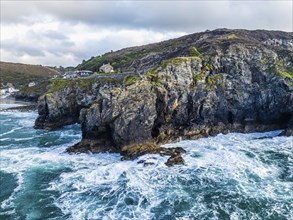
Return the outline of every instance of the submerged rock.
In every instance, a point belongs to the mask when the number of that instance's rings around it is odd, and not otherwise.
[[[121,149],[122,160],[132,160],[136,159],[141,156],[147,154],[156,154],[160,153],[161,148],[159,145],[152,143],[146,143],[142,144],[137,144],[126,146]]]
[[[166,165],[170,167],[171,166],[177,165],[181,165],[184,164],[184,160],[181,155],[182,154],[177,154],[179,155],[173,155],[167,160]]]
[[[187,152],[182,148],[181,147],[171,148],[160,147],[159,145],[152,143],[145,143],[143,144],[137,144],[123,147],[122,150],[121,154],[122,156],[122,160],[132,160],[136,159],[141,156],[147,154],[159,154],[162,156],[170,156],[167,162],[166,163],[167,166],[171,166],[175,165],[184,164],[184,160],[181,155]],[[147,163],[142,162],[145,164]]]
[[[293,116],[292,116],[288,124],[288,127],[282,132],[281,132],[279,136],[293,136]]]
[[[293,136],[293,128],[288,128],[284,130],[279,136]]]
[[[37,108],[36,104],[32,104],[30,105],[26,105],[22,106],[12,107],[6,109],[3,111],[9,111],[13,110],[17,111],[24,112],[36,111],[37,109]]]

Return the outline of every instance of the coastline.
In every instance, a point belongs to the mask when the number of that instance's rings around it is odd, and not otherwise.
[[[5,97],[0,97],[0,111],[10,111],[12,110],[24,112],[29,111],[37,111],[37,103],[35,102],[25,101],[21,100],[17,100],[13,97],[11,96],[7,96]],[[1,104],[5,104],[5,106],[3,109],[3,105]]]
[[[162,146],[166,148],[181,147],[187,152],[183,155],[185,161],[184,165],[170,167],[166,166],[169,157],[156,154],[149,154],[143,155],[133,160],[121,160],[121,155],[113,153],[100,153],[96,154],[86,153],[68,155],[64,152],[67,146],[76,143],[81,137],[79,126],[68,126],[55,131],[33,130],[33,119],[37,117],[35,113],[2,113],[1,119],[6,128],[6,134],[1,137],[1,176],[7,193],[1,201],[0,218],[45,219],[101,219],[110,216],[115,219],[129,218],[134,219],[159,219],[163,218],[172,219],[172,217],[201,219],[216,218],[226,218],[232,211],[238,213],[244,219],[256,218],[261,220],[272,216],[272,210],[278,209],[278,213],[273,213],[274,219],[288,219],[292,218],[291,187],[292,180],[290,159],[293,155],[291,138],[285,137],[278,137],[279,131],[246,134],[232,133],[226,135],[222,134],[212,137],[182,141]]]

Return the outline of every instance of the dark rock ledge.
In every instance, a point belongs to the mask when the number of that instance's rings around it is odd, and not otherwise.
[[[184,149],[180,147],[170,148],[161,147],[157,144],[149,142],[149,143],[140,144],[136,144],[123,147],[120,152],[116,149],[108,147],[103,148],[102,149],[100,143],[99,146],[96,142],[92,140],[93,141],[86,141],[86,143],[81,143],[81,142],[67,149],[66,152],[71,153],[85,153],[90,152],[94,153],[103,152],[107,151],[112,153],[117,152],[121,153],[122,157],[121,160],[134,160],[146,154],[158,154],[162,156],[170,156],[166,163],[167,166],[171,166],[175,165],[184,164],[184,160],[181,155],[187,152]],[[141,164],[141,162],[145,163],[143,161],[139,161]]]
[[[15,111],[26,112],[37,111],[37,106],[36,104],[32,104],[30,105],[26,105],[22,106],[12,107],[5,109],[1,110],[4,111]]]
[[[282,132],[281,133],[279,136],[293,136],[293,117],[291,117],[291,119],[288,124],[287,128]]]

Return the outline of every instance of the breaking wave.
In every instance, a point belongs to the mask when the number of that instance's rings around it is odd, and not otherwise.
[[[78,142],[81,138],[80,125],[72,125],[56,131],[50,132],[32,129],[37,113],[0,112],[1,128],[0,143],[1,155],[0,161],[1,167],[0,218],[5,219],[158,219],[293,219],[293,142],[292,137],[278,137],[279,131],[263,133],[244,134],[234,133],[190,141],[184,141],[164,146],[169,147],[180,146],[188,152],[183,155],[186,164],[169,168],[164,164],[168,158],[155,155],[145,155],[134,161],[121,161],[119,154],[102,153],[98,154],[81,154],[69,155],[64,152],[66,148]],[[138,163],[141,159],[147,163]]]

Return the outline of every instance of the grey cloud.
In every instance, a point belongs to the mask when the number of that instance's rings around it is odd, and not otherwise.
[[[32,15],[36,8],[37,7],[33,4],[27,3],[20,1],[0,1],[0,3],[1,9],[0,7],[1,13],[1,22],[8,23],[24,22],[26,21],[28,17]]]
[[[44,36],[51,39],[62,40],[66,40],[69,38],[66,36],[62,33],[55,31],[51,30],[47,30],[43,35]]]
[[[176,1],[0,1],[1,7],[1,27],[7,27],[11,32],[5,38],[5,32],[1,33],[1,50],[13,58],[30,56],[32,61],[40,61],[48,63],[54,62],[66,64],[68,59],[71,66],[74,62],[78,63],[82,60],[111,50],[115,50],[134,45],[135,42],[149,43],[154,42],[151,38],[152,34],[161,34],[178,33],[190,33],[223,27],[230,28],[263,29],[292,31],[292,1],[197,1],[181,1]],[[130,32],[123,34],[124,30],[136,32],[143,31],[148,36],[142,37],[142,41],[135,41]],[[19,24],[22,29],[21,37],[19,36],[16,28]],[[103,32],[107,32],[105,38]],[[87,38],[87,34],[92,35]],[[97,36],[96,40],[93,36]]]
[[[69,44],[73,46],[75,44],[69,40],[69,38],[62,33],[54,30],[46,30],[37,32],[33,30],[30,30],[26,32],[26,36],[27,38],[39,41],[46,40],[56,41],[60,41],[64,44],[65,42],[68,46]]]
[[[26,54],[30,56],[37,57],[41,56],[45,56],[45,55],[44,51],[41,50],[37,48],[33,48],[25,46],[20,46],[17,48],[17,52],[18,51],[24,55]]]
[[[30,46],[32,45],[27,45],[16,42],[12,40],[1,41],[1,49],[3,49],[9,51],[17,56],[22,56],[27,55],[35,57],[36,56],[45,56],[45,54],[43,50],[40,48]]]
[[[34,2],[27,3],[33,6],[29,11],[37,9],[41,13],[48,14],[59,19],[64,22],[71,22],[74,24],[81,22],[91,25],[110,28],[119,28],[138,29],[136,28],[151,29],[157,31],[179,31],[194,32],[199,30],[212,29],[220,27],[235,28],[244,28],[257,29],[255,28],[290,30],[292,27],[292,1],[190,1],[106,1],[48,1]],[[4,22],[11,19],[9,13],[3,16]],[[20,16],[26,16],[21,13]],[[19,4],[26,4],[19,2]]]
[[[57,56],[61,56],[62,54],[67,52],[70,48],[75,46],[75,43],[72,41],[67,37],[61,33],[57,32],[58,31],[49,30],[37,32],[32,30],[31,30],[27,32],[26,31],[25,38],[30,40],[26,43],[32,47],[36,47],[44,49],[43,50],[53,54]],[[26,44],[23,42],[19,42],[19,44]]]
[[[114,44],[116,44],[115,41],[110,41],[110,44],[105,44],[104,39],[102,40],[95,40],[87,41],[83,42],[83,45],[81,45],[78,47],[72,47],[69,49],[68,50],[69,53],[74,54],[74,56],[79,57],[80,62],[84,59],[88,59],[93,56],[98,56],[96,55],[102,54],[111,50],[110,47]],[[118,40],[117,38],[116,41]]]
[[[58,31],[47,30],[38,32],[32,30],[28,30],[22,37],[11,39],[1,40],[1,49],[9,51],[17,56],[22,56],[26,55],[34,57],[38,57],[45,56],[47,52],[55,55],[56,56],[61,56],[71,50],[76,44],[70,40],[66,36],[61,33],[56,32]]]

